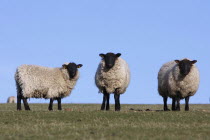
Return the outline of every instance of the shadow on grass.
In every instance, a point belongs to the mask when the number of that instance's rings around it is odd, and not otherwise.
[[[130,108],[129,111],[140,112],[161,112],[165,110],[155,110],[147,109],[143,110],[139,109]]]

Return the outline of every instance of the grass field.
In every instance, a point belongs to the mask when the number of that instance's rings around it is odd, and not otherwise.
[[[47,110],[48,106],[47,104],[30,104],[32,111],[16,111],[16,104],[0,104],[0,139],[13,139],[11,140],[20,139],[40,140],[49,139],[57,139],[80,140],[123,140],[156,139],[162,140],[167,139],[182,139],[186,140],[210,139],[210,105],[190,105],[191,111],[187,112],[183,111],[184,107],[182,105],[182,112],[146,111],[134,111],[139,109],[144,110],[148,109],[157,110],[161,110],[163,105],[122,105],[122,112],[114,112],[114,105],[111,106],[111,111],[99,111],[100,105],[78,104],[63,104],[63,111],[57,111],[57,110],[50,112]],[[53,108],[57,108],[56,103]],[[131,107],[135,110],[130,110]]]

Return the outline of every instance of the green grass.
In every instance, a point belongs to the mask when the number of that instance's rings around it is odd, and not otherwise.
[[[56,139],[81,140],[122,140],[157,139],[161,140],[168,139],[182,139],[187,140],[210,139],[210,105],[190,105],[190,111],[188,112],[183,111],[185,106],[182,106],[182,111],[178,112],[148,111],[131,111],[130,108],[137,110],[139,109],[146,110],[144,109],[161,110],[163,105],[122,105],[122,112],[114,112],[114,105],[111,106],[111,111],[100,111],[100,105],[72,104],[63,104],[63,111],[57,111],[57,110],[50,112],[47,110],[48,106],[47,104],[30,104],[32,111],[16,111],[16,104],[0,104],[0,139],[22,139],[20,140],[28,139],[32,140]],[[53,108],[57,108],[56,103]]]

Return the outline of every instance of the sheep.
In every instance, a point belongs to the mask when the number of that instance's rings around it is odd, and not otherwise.
[[[17,97],[12,96],[8,97],[7,103],[16,103],[16,98]]]
[[[15,78],[17,90],[17,110],[21,110],[21,100],[22,98],[24,104],[25,110],[30,110],[27,100],[29,98],[41,98],[50,99],[50,103],[48,108],[50,111],[53,110],[53,101],[56,100],[58,101],[58,110],[62,110],[61,103],[61,99],[67,96],[69,96],[77,81],[79,77],[79,73],[78,68],[82,67],[82,64],[69,63],[65,63],[59,68],[51,68],[34,65],[22,65],[17,68],[17,70],[15,74]]]
[[[190,96],[193,96],[197,91],[199,87],[200,79],[199,73],[198,69],[195,64],[197,60],[192,61],[186,58],[185,59],[172,61],[167,63],[162,66],[158,74],[158,88],[159,94],[163,97],[164,105],[164,111],[169,111],[168,107],[167,106],[167,101],[168,97],[172,98],[172,110],[175,111],[175,110],[180,111],[180,100],[185,98],[185,111],[189,111],[189,102]]]
[[[99,54],[100,57],[102,57],[102,59],[99,65],[95,75],[95,83],[98,88],[100,93],[103,93],[103,101],[101,106],[101,110],[105,110],[105,103],[106,105],[106,110],[108,110],[110,109],[109,102],[110,94],[113,93],[114,93],[115,103],[115,111],[120,111],[120,94],[123,94],[126,90],[130,82],[130,72],[129,67],[125,60],[119,57],[122,55],[119,53],[116,54],[112,53],[108,53],[106,54]]]

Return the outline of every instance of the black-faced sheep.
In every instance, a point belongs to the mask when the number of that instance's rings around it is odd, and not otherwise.
[[[95,77],[95,81],[96,85],[99,89],[99,93],[100,92],[104,94],[101,110],[105,110],[105,106],[107,111],[108,110],[110,109],[109,102],[110,94],[113,93],[114,93],[115,103],[115,109],[116,111],[120,111],[120,94],[123,94],[128,86],[130,81],[130,71],[128,65],[124,59],[120,58],[121,54],[119,53],[116,54],[112,53],[109,53],[105,54],[100,54],[99,56],[103,57],[98,67]]]
[[[79,77],[79,73],[78,68],[82,67],[82,65],[81,64],[77,65],[74,63],[67,63],[69,64],[65,64],[60,68],[51,68],[33,65],[23,65],[17,68],[15,75],[16,84],[17,88],[17,110],[21,110],[21,100],[22,98],[25,108],[25,110],[30,110],[29,106],[27,102],[27,98],[41,98],[50,99],[49,110],[53,110],[53,101],[56,100],[58,101],[58,110],[62,110],[61,103],[61,99],[69,95],[74,87]]]
[[[172,98],[172,110],[180,110],[180,99],[184,99],[185,97],[185,110],[188,111],[189,109],[189,100],[190,96],[193,96],[197,91],[199,87],[200,78],[199,77],[199,72],[195,64],[198,61],[194,60],[192,61],[188,59],[185,59],[181,60],[177,60],[169,62],[163,65],[160,70],[158,74],[158,88],[159,94],[163,97],[164,101],[164,110],[167,111],[169,110],[167,106],[167,101],[168,97]]]

